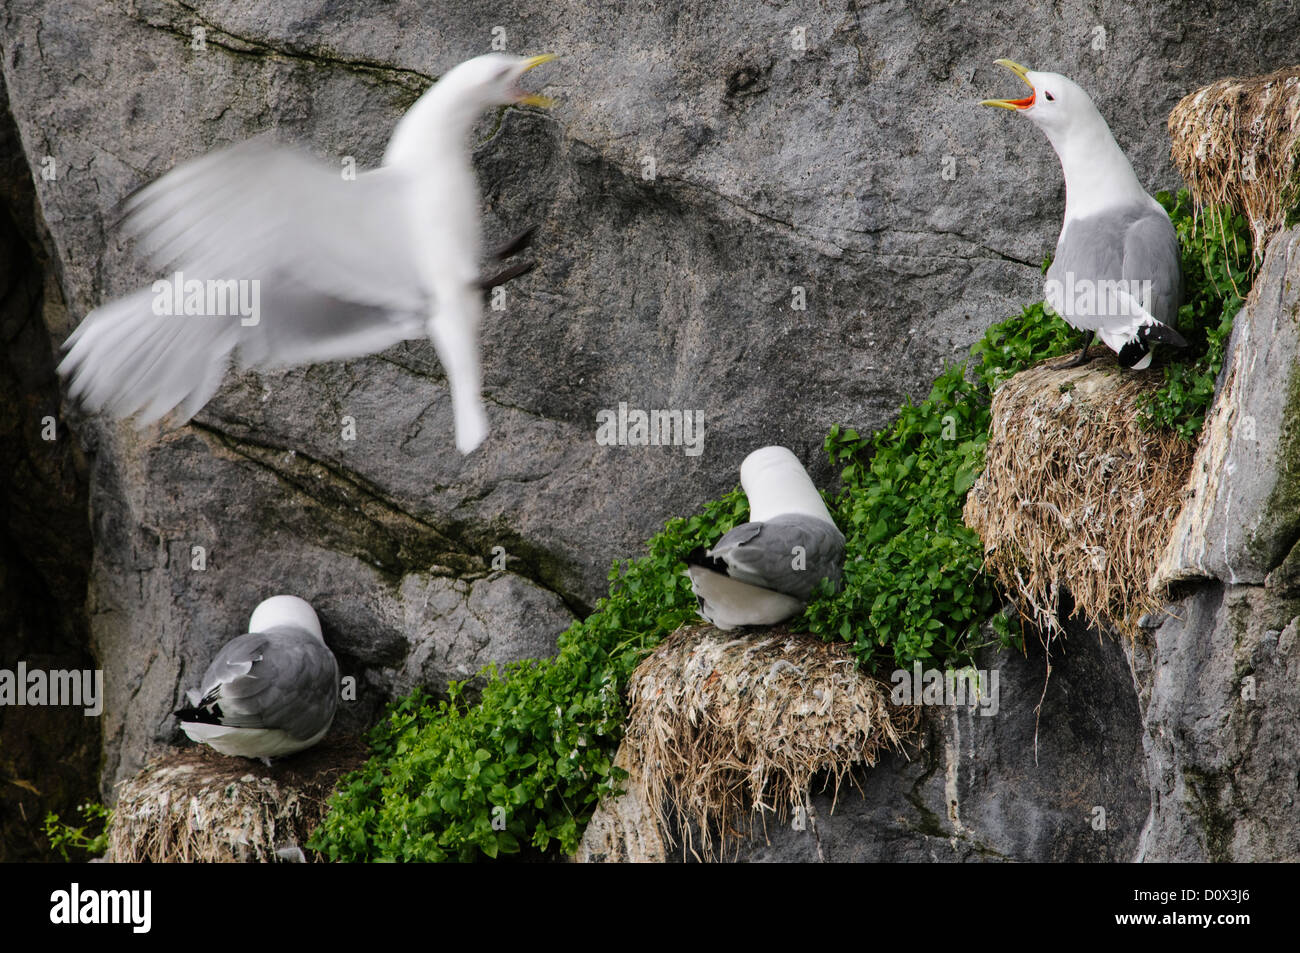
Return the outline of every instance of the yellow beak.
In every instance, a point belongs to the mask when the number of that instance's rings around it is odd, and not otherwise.
[[[1033,105],[1036,93],[1032,84],[1027,77],[1028,68],[1008,59],[998,59],[994,63],[1008,69],[1014,73],[1031,89],[1030,96],[1020,99],[992,99],[980,101],[980,105],[997,107],[1012,110],[1019,110],[1026,109]]]
[[[523,94],[515,101],[521,104],[530,105],[542,108],[549,108],[555,105],[555,100],[538,94]],[[549,61],[556,59],[555,54],[543,54],[527,58],[521,72],[526,72]]]

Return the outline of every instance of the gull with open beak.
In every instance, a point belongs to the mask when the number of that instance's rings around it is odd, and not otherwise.
[[[188,162],[126,199],[123,226],[155,267],[173,273],[152,286],[92,311],[68,339],[59,372],[70,380],[69,395],[87,408],[148,424],[172,412],[176,426],[189,420],[216,392],[232,360],[242,370],[346,359],[375,353],[403,340],[428,335],[446,372],[457,448],[468,454],[488,435],[488,423],[482,403],[478,332],[482,317],[481,236],[479,193],[467,141],[474,123],[487,108],[516,104],[550,107],[549,98],[525,92],[517,85],[524,73],[554,58],[488,54],[464,62],[450,70],[412,105],[397,124],[379,168],[352,176],[260,137]],[[522,270],[515,267],[488,281],[502,281]],[[512,254],[520,239],[502,251]]]
[[[1005,58],[995,62],[1011,71],[1029,87],[1029,95],[1018,99],[989,99],[980,104],[1020,112],[1043,131],[1059,157],[1066,185],[1065,215],[1053,262],[1046,275],[1045,298],[1050,308],[1087,336],[1081,354],[1064,368],[1087,363],[1089,346],[1096,336],[1119,355],[1120,366],[1142,370],[1150,365],[1155,343],[1187,346],[1175,327],[1181,298],[1180,256],[1176,233],[1164,208],[1141,187],[1133,170],[1089,96],[1076,83],[1059,74],[1033,71]]]

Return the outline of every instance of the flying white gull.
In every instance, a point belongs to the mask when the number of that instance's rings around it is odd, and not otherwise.
[[[1119,355],[1120,366],[1143,370],[1150,365],[1155,343],[1187,346],[1175,328],[1181,294],[1178,240],[1168,215],[1156,200],[1143,190],[1132,168],[1091,99],[1076,83],[1058,74],[1032,71],[1008,59],[995,61],[1015,73],[1030,87],[1030,95],[1021,99],[984,100],[981,104],[1019,111],[1043,130],[1059,157],[1066,185],[1065,216],[1054,259],[1046,277],[1045,294],[1048,305],[1073,327],[1087,332],[1083,349],[1075,360],[1059,367],[1076,367],[1088,361],[1088,349],[1096,336]]]
[[[309,604],[296,596],[278,595],[258,604],[250,619],[248,634],[240,635],[223,646],[205,672],[199,691],[186,692],[191,706],[175,712],[185,733],[194,741],[206,744],[222,754],[264,759],[287,755],[313,746],[324,737],[338,708],[339,672],[336,659],[325,644],[319,620]]]
[[[724,631],[743,625],[772,625],[800,613],[823,577],[838,586],[846,541],[832,520],[819,493],[795,455],[785,447],[771,446],[752,452],[741,464],[741,482],[750,506],[750,520],[727,533],[710,549],[697,548],[687,559],[692,589],[699,601],[701,616]]]
[[[88,408],[149,424],[179,407],[174,423],[187,422],[214,395],[233,357],[240,370],[344,359],[375,353],[403,340],[429,335],[448,378],[459,451],[469,454],[489,430],[482,403],[478,339],[484,283],[498,283],[527,268],[508,269],[492,279],[480,279],[481,233],[478,190],[466,139],[484,109],[509,104],[549,105],[551,100],[519,90],[521,74],[553,58],[488,54],[453,67],[403,115],[391,137],[380,168],[348,177],[304,154],[259,137],[186,163],[127,199],[122,226],[156,267],[173,272],[149,288],[93,310],[68,339],[59,372],[70,378],[69,394]]]

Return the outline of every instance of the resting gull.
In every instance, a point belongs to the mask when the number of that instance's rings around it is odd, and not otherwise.
[[[249,631],[225,644],[204,673],[200,690],[186,693],[191,706],[177,711],[183,731],[194,741],[206,744],[222,754],[269,760],[309,748],[322,740],[335,716],[339,695],[339,672],[336,659],[325,644],[317,615],[306,601],[291,595],[278,595],[258,604],[249,621]]]
[[[821,579],[839,583],[846,539],[835,525],[819,493],[795,455],[785,447],[773,446],[753,451],[741,464],[741,483],[750,504],[750,520],[726,533],[711,549],[697,548],[687,559],[692,589],[699,601],[701,615],[719,629],[728,630],[743,625],[772,625],[802,612]]]

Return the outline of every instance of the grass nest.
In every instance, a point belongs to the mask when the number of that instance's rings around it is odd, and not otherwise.
[[[676,830],[697,859],[714,859],[739,840],[752,836],[755,822],[771,814],[784,821],[800,810],[806,818],[815,779],[838,794],[841,781],[857,766],[874,766],[882,751],[901,750],[920,722],[919,708],[891,706],[888,686],[860,670],[848,644],[823,642],[814,636],[776,629],[738,636],[705,626],[680,628],[639,665],[630,681],[630,715],[619,757],[630,772],[629,794],[638,811],[646,813],[669,844]]]
[[[218,754],[203,746],[180,749],[148,764],[140,773],[120,785],[105,860],[112,862],[271,862],[315,859],[316,855],[301,848],[327,811],[327,800],[340,776],[360,766],[365,757],[365,745],[355,738],[332,741],[265,767],[261,762]]]
[[[1172,159],[1188,185],[1198,208],[1205,209],[1228,205],[1245,216],[1250,223],[1256,256],[1262,256],[1270,237],[1288,224],[1288,217],[1300,209],[1300,65],[1247,79],[1223,79],[1190,94],[1180,101],[1168,118]]]
[[[968,495],[963,519],[982,538],[987,568],[1007,591],[1019,593],[1032,621],[1047,634],[1060,631],[1057,609],[1063,589],[1073,598],[1073,617],[1081,616],[1089,625],[1134,635],[1141,616],[1163,606],[1147,587],[1183,503],[1195,447],[1171,431],[1143,429],[1139,424],[1138,397],[1161,383],[1159,371],[1121,371],[1111,356],[1078,368],[1060,371],[1042,364],[1016,375],[1000,386],[994,398],[985,470]]]

